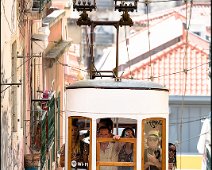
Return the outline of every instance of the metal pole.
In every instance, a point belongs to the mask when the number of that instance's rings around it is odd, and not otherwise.
[[[94,32],[94,24],[92,21],[91,25],[91,29],[90,36],[91,40],[90,51],[91,58],[90,69],[90,79],[93,79],[93,67],[94,61],[93,50],[93,46]]]
[[[118,65],[119,50],[119,24],[118,26],[116,25],[117,32],[116,39],[116,64],[115,73],[115,77],[118,78],[118,67],[119,63]]]

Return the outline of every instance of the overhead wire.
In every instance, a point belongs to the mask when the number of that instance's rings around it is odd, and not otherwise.
[[[69,65],[64,63],[60,62],[58,58],[56,61],[60,64],[65,67],[69,67],[74,70],[77,70],[78,72],[78,70],[86,72],[88,71],[86,70],[72,66]]]
[[[185,47],[185,53],[183,57],[183,62],[184,78],[184,83],[185,84],[181,83],[183,87],[182,92],[181,111],[180,118],[179,134],[179,138],[180,144],[182,143],[182,139],[183,125],[184,106],[184,102],[187,89],[187,69],[188,55],[187,57],[188,51],[188,33],[190,25],[191,15],[192,13],[190,12],[190,17],[188,17],[188,2],[189,1],[185,0],[186,10],[185,9],[186,14],[186,18],[184,19],[186,19],[185,24],[186,28],[185,29],[186,38],[185,42],[186,40]],[[181,170],[182,162],[181,158],[182,149],[182,145],[179,145],[180,164],[180,167],[179,167]],[[192,4],[190,7],[190,11],[192,10]],[[183,79],[180,79],[180,83],[181,81]],[[188,20],[189,18],[189,22]]]
[[[14,77],[17,71],[19,71],[20,68],[25,64],[31,60],[34,56],[33,55],[31,56],[16,68],[16,72],[14,73],[8,78],[6,78],[7,81],[13,78],[13,75]],[[2,93],[8,89],[8,88],[12,86],[13,85],[10,85],[3,90],[0,92]],[[38,43],[34,41],[35,43],[43,49],[45,49],[43,47],[38,44]],[[27,57],[28,57],[28,56],[27,55]]]
[[[127,35],[126,31],[127,33],[126,27],[125,25],[124,29],[125,27],[125,41],[127,50],[128,62],[131,62],[129,53],[129,38],[128,40]],[[130,78],[131,79],[133,79],[131,68],[131,63],[129,64]]]
[[[194,136],[184,140],[179,141],[181,142],[177,141],[176,145],[179,147],[181,145],[186,142],[189,142],[195,139],[201,137],[199,136],[205,135],[209,133],[209,132],[210,131],[203,133],[199,135]],[[180,158],[180,165],[179,169],[181,169],[181,154],[178,154]]]
[[[188,68],[186,70],[182,70],[171,73],[161,75],[155,76],[152,77],[154,78],[158,78],[172,75],[177,74],[179,74],[185,72],[185,71],[188,72],[202,66],[207,65],[211,63],[211,61],[207,61],[209,62],[203,63],[194,67]],[[151,79],[149,78],[144,78],[144,80],[147,79]]]
[[[84,72],[88,72],[88,71],[83,69],[68,65],[69,64],[62,63],[58,60],[57,60],[59,64],[63,65],[61,66],[69,67],[75,70],[79,70]],[[25,59],[25,62],[19,65],[16,69],[18,72],[20,68],[34,57],[35,56],[33,56],[29,57],[26,61]],[[0,92],[2,93],[8,89],[8,88],[12,86],[13,85],[10,85],[3,90]],[[11,79],[15,74],[14,72],[11,76],[12,77],[10,77],[6,79],[7,81]],[[35,43],[39,46],[44,50],[44,48],[39,44],[35,41],[33,42]]]
[[[167,2],[182,2],[178,0],[153,0],[148,2],[153,3]],[[143,1],[138,1],[138,3],[146,3],[145,0]]]
[[[187,82],[187,72],[199,67],[203,66],[210,63],[210,61],[205,63],[203,63],[197,66],[189,68],[187,66],[187,55],[188,51],[187,53],[188,47],[188,32],[190,25],[192,13],[192,6],[193,2],[191,1],[190,9],[190,13],[189,17],[187,16],[188,12],[187,13],[188,8],[188,4],[186,1],[186,44],[184,57],[183,62],[183,70],[181,71],[176,72],[169,74],[167,74],[156,76],[159,77],[175,74],[180,73],[184,73],[184,88],[182,89],[183,94],[182,95],[183,99],[181,104],[183,109],[184,107],[184,97],[186,93],[187,89],[186,90]],[[179,124],[190,123],[196,121],[202,120],[203,119],[198,119],[198,120],[183,122],[177,123]],[[182,141],[182,135],[180,140],[181,142],[180,144],[184,142],[191,140],[189,139],[185,141]],[[182,127],[181,125],[181,131],[180,129],[181,133],[179,134],[182,134]],[[181,114],[183,114],[183,110],[182,108]],[[181,119],[182,121],[182,116],[181,115]],[[148,14],[148,9],[147,12]],[[156,78],[155,76],[154,78]],[[199,137],[198,135],[197,137]]]
[[[23,63],[16,68],[17,70],[17,71],[26,63],[30,60],[31,60],[33,56],[32,56],[29,58]],[[13,85],[8,85],[6,88],[1,91],[1,93],[2,93],[8,89],[8,88],[12,86]],[[11,76],[11,77],[4,79],[8,81],[9,80],[16,74],[14,72]]]
[[[64,64],[65,63],[57,62],[64,66],[63,66],[72,67],[72,66],[69,66],[70,65]],[[75,68],[73,67],[75,69],[81,70],[81,69]],[[165,2],[169,2],[169,1],[165,1]],[[204,64],[208,64],[208,63],[204,63]],[[82,70],[82,71],[85,71],[85,70]],[[203,64],[200,64],[203,65]],[[188,68],[187,71],[188,71]],[[150,47],[149,48],[150,49]],[[182,141],[181,142],[182,143]],[[162,2],[162,1],[161,1]],[[163,2],[164,2],[164,1]],[[148,25],[149,25],[149,24]],[[151,56],[150,56],[151,57]],[[32,58],[32,57],[31,57]],[[29,59],[28,60],[29,60]],[[19,66],[20,67],[20,66]],[[196,68],[196,67],[195,67]],[[191,70],[191,69],[190,69]],[[152,72],[152,71],[151,71]],[[183,72],[183,71],[182,72]],[[151,73],[152,74],[152,73]]]
[[[206,117],[203,117],[198,119],[192,120],[181,122],[177,122],[169,123],[169,125],[173,125],[184,124],[195,122],[198,122],[206,119]]]
[[[151,46],[150,43],[150,30],[149,15],[149,7],[148,6],[150,2],[149,0],[145,0],[146,10],[147,14],[146,12],[147,20],[147,26],[148,40],[148,50],[150,55],[149,58],[150,61],[149,62],[150,76],[149,80],[150,79],[152,82],[153,80],[153,73],[152,62],[152,58],[150,57],[152,57],[150,53]]]
[[[206,119],[207,117],[208,119],[208,115],[207,114],[203,114],[202,116],[201,114],[201,118],[199,115],[195,115],[191,116],[189,115],[188,117],[184,117],[184,120],[187,120],[190,119],[188,120],[192,119],[196,119],[194,120],[198,119],[201,120],[201,121]],[[175,118],[171,117],[174,118],[171,120],[176,121],[179,119],[177,118]],[[169,113],[172,114],[172,113],[173,112]],[[195,105],[195,104],[194,103],[194,105]]]

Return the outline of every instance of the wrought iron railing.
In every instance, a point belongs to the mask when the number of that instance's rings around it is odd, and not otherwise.
[[[46,135],[47,137],[46,130],[47,119],[47,115],[46,113],[48,112],[44,112],[44,113],[41,119],[41,169],[42,169],[45,163],[46,159],[46,155],[47,147],[46,142],[47,144],[47,140]]]
[[[49,95],[51,95],[46,98],[33,100],[33,110],[31,113],[31,132],[35,133],[36,134],[31,136],[32,141],[31,148],[35,150],[40,152],[40,161],[41,169],[43,169],[45,164],[47,160],[46,154],[47,154],[51,146],[53,146],[51,150],[52,154],[55,154],[55,106],[55,99],[53,94]],[[39,102],[41,106],[41,110],[38,115],[35,113],[38,113],[37,109],[36,102]],[[39,119],[37,124],[36,121],[39,116]]]
[[[49,109],[48,114],[48,148],[50,148],[51,144],[54,142],[55,138],[55,100],[54,95],[47,104]]]

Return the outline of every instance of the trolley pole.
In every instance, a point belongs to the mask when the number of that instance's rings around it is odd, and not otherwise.
[[[137,0],[132,1],[132,0],[121,1],[119,0],[114,0],[115,10],[119,10],[118,11],[123,13],[119,21],[94,21],[90,19],[87,13],[87,11],[91,11],[96,9],[96,4],[95,0],[92,1],[92,2],[88,0],[84,0],[82,4],[80,0],[74,0],[73,3],[73,8],[77,10],[78,11],[83,11],[80,15],[80,17],[77,21],[77,25],[82,26],[80,25],[85,25],[90,26],[90,60],[88,68],[89,68],[89,74],[90,79],[94,79],[97,77],[112,77],[118,79],[119,77],[118,73],[119,61],[119,27],[122,26],[131,26],[133,25],[133,21],[130,17],[129,12],[133,12],[135,9],[137,12]],[[94,45],[94,30],[97,25],[108,25],[113,26],[115,27],[117,31],[116,40],[116,50],[115,63],[116,61],[115,68],[112,70],[101,70],[101,71],[96,69],[95,64],[94,49],[93,51]]]

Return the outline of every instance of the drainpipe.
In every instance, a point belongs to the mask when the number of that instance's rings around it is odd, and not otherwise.
[[[91,29],[90,36],[91,41],[90,52],[90,57],[91,63],[89,60],[89,65],[88,66],[90,67],[88,67],[90,70],[90,79],[93,79],[93,75],[94,65],[94,61],[93,50],[94,36],[94,27],[95,27],[92,21],[90,28]]]
[[[23,78],[22,83],[23,97],[22,95],[23,99],[23,121],[20,123],[23,123],[23,129],[24,145],[24,154],[26,154],[26,142],[27,144],[26,137],[26,98],[27,100],[26,95],[26,87],[25,83],[26,79],[26,72],[25,74],[26,66],[25,64],[26,60],[25,49],[24,47],[23,56]],[[28,21],[27,19],[27,21],[26,24]],[[25,45],[24,46],[25,48]]]
[[[33,103],[32,99],[34,99],[33,83],[33,63],[32,61],[33,57],[32,58],[30,63],[31,67],[30,80],[30,92],[31,96],[30,103],[30,146],[31,148],[32,140],[33,140],[32,137],[32,132],[34,131],[33,124],[34,122],[32,118],[32,113],[34,109],[32,106],[33,106],[32,103]],[[33,24],[33,20],[30,20],[30,31],[31,29],[30,34],[30,53],[31,55],[29,56],[33,56],[33,47],[32,35],[33,29],[32,30]]]

